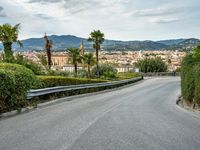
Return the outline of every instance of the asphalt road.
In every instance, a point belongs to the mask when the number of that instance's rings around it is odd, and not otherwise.
[[[61,103],[20,115],[11,118],[0,120],[0,150],[200,150],[200,115],[185,110],[179,107],[175,104],[177,98],[180,93],[180,79],[176,77],[166,77],[164,78],[154,78],[145,80],[133,86],[126,87],[122,89],[109,92],[75,99],[76,100]]]

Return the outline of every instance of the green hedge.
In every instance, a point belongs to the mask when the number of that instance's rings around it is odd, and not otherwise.
[[[186,66],[182,66],[181,71],[181,86],[182,96],[184,99],[185,100],[189,102],[190,103],[194,102],[193,101],[194,95],[195,84],[194,83],[194,74],[193,70],[194,70],[192,66],[190,65]]]
[[[13,101],[12,103],[13,96],[14,90],[15,92],[15,87],[13,86],[15,83],[14,77],[10,71],[4,69],[0,69],[0,113],[4,110],[10,108],[8,107],[13,106]]]
[[[138,77],[142,76],[138,73],[128,72],[124,72],[126,73],[118,73],[117,75],[117,79],[120,80],[129,79],[137,77]]]
[[[1,85],[0,96],[1,94],[0,101],[0,113],[7,111],[9,111],[15,109],[19,109],[27,105],[28,105],[28,101],[26,99],[27,91],[36,85],[37,79],[33,72],[29,69],[23,66],[15,64],[4,63],[0,63],[1,77]]]
[[[200,65],[196,65],[194,68],[196,69],[194,69],[195,71],[194,73],[195,83],[194,98],[194,100],[200,107]]]
[[[185,102],[192,104],[198,104],[199,107],[200,105],[200,64],[199,59],[196,58],[194,54],[195,53],[189,53],[191,54],[187,54],[185,58],[184,58],[182,62],[181,73],[181,88],[182,96]]]
[[[44,88],[48,87],[63,86],[74,85],[81,84],[96,83],[103,82],[107,82],[107,80],[94,79],[78,78],[72,78],[60,76],[37,76],[37,77],[41,83],[42,84],[37,87],[34,88]]]

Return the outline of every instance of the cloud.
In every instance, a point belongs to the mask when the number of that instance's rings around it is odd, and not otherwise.
[[[0,12],[4,9],[1,5],[0,7]]]
[[[40,14],[35,14],[35,16],[41,19],[46,19],[44,20],[52,19],[52,17],[48,16],[45,14],[38,13]]]
[[[61,0],[29,0],[28,3],[57,3],[63,1]]]
[[[183,17],[181,15],[181,13],[185,13],[185,11],[179,11],[182,9],[179,6],[175,8],[176,7],[164,6],[159,6],[161,7],[145,9],[137,10],[132,13],[132,16],[140,18],[140,17],[145,18],[146,21],[151,23],[160,24],[166,24],[178,22],[182,19],[179,18]]]
[[[144,17],[153,16],[159,16],[168,15],[175,14],[180,11],[179,10],[178,8],[155,8],[153,9],[149,9],[137,10],[133,12],[133,16],[137,16],[141,17],[140,16]]]
[[[3,18],[8,16],[4,13],[0,13],[0,17],[4,17]]]
[[[47,7],[51,5],[55,5],[55,2],[58,5],[60,5],[60,9],[64,9],[65,11],[69,13],[74,14],[85,12],[90,12],[94,11],[94,12],[102,10],[104,10],[106,11],[111,9],[112,11],[114,7],[118,7],[120,5],[128,3],[128,0],[105,0],[101,1],[97,0],[30,0],[26,2],[30,3],[29,4],[44,5]]]
[[[199,30],[200,21],[199,20],[200,13],[199,8],[200,10],[199,0],[192,0],[188,1],[178,0],[142,0],[144,1],[136,0],[15,0],[15,4],[12,0],[0,0],[0,17],[4,15],[4,18],[0,18],[0,23],[9,23],[13,25],[21,22],[22,29],[21,27],[20,38],[24,39],[25,38],[42,36],[45,31],[49,34],[70,34],[82,37],[87,37],[90,32],[95,29],[99,29],[104,32],[107,38],[112,39],[133,40],[160,39],[187,36],[196,37],[200,35]],[[185,30],[186,28],[190,28],[190,30]]]
[[[150,22],[159,24],[163,24],[174,23],[180,21],[180,19],[178,18],[154,18],[150,20]]]
[[[4,17],[3,18],[8,16],[3,12],[4,10],[4,9],[1,5],[0,8],[0,17]]]

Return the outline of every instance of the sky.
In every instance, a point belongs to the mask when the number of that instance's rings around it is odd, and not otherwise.
[[[8,23],[14,25],[20,22],[21,26],[19,37],[21,39],[36,37],[42,37],[45,32],[49,35],[55,34],[58,35],[73,35],[86,38],[88,37],[91,31],[99,29],[105,34],[106,39],[121,40],[157,40],[183,38],[200,38],[200,0],[0,0],[0,24]]]

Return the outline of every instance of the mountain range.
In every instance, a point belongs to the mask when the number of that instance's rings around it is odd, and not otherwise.
[[[103,44],[102,43],[102,48],[103,50],[114,51],[127,51],[148,50],[177,50],[175,49],[189,50],[193,48],[198,44],[200,44],[200,39],[191,38],[189,39],[175,39],[156,41],[152,41],[148,40],[144,41],[125,41],[109,40],[105,40]],[[91,50],[92,48],[92,43],[87,41],[87,39],[70,35],[62,35],[60,36],[56,35],[52,35],[47,37],[53,41],[53,50],[56,51],[64,51],[68,48],[73,47],[79,47],[82,41],[84,44],[84,46],[86,50]],[[17,45],[13,43],[13,49],[17,51],[22,51],[39,50],[43,50],[44,48],[44,39],[42,38],[31,38],[20,41],[23,43],[23,48],[21,48]],[[3,47],[1,43],[0,44],[0,48],[2,49]]]

